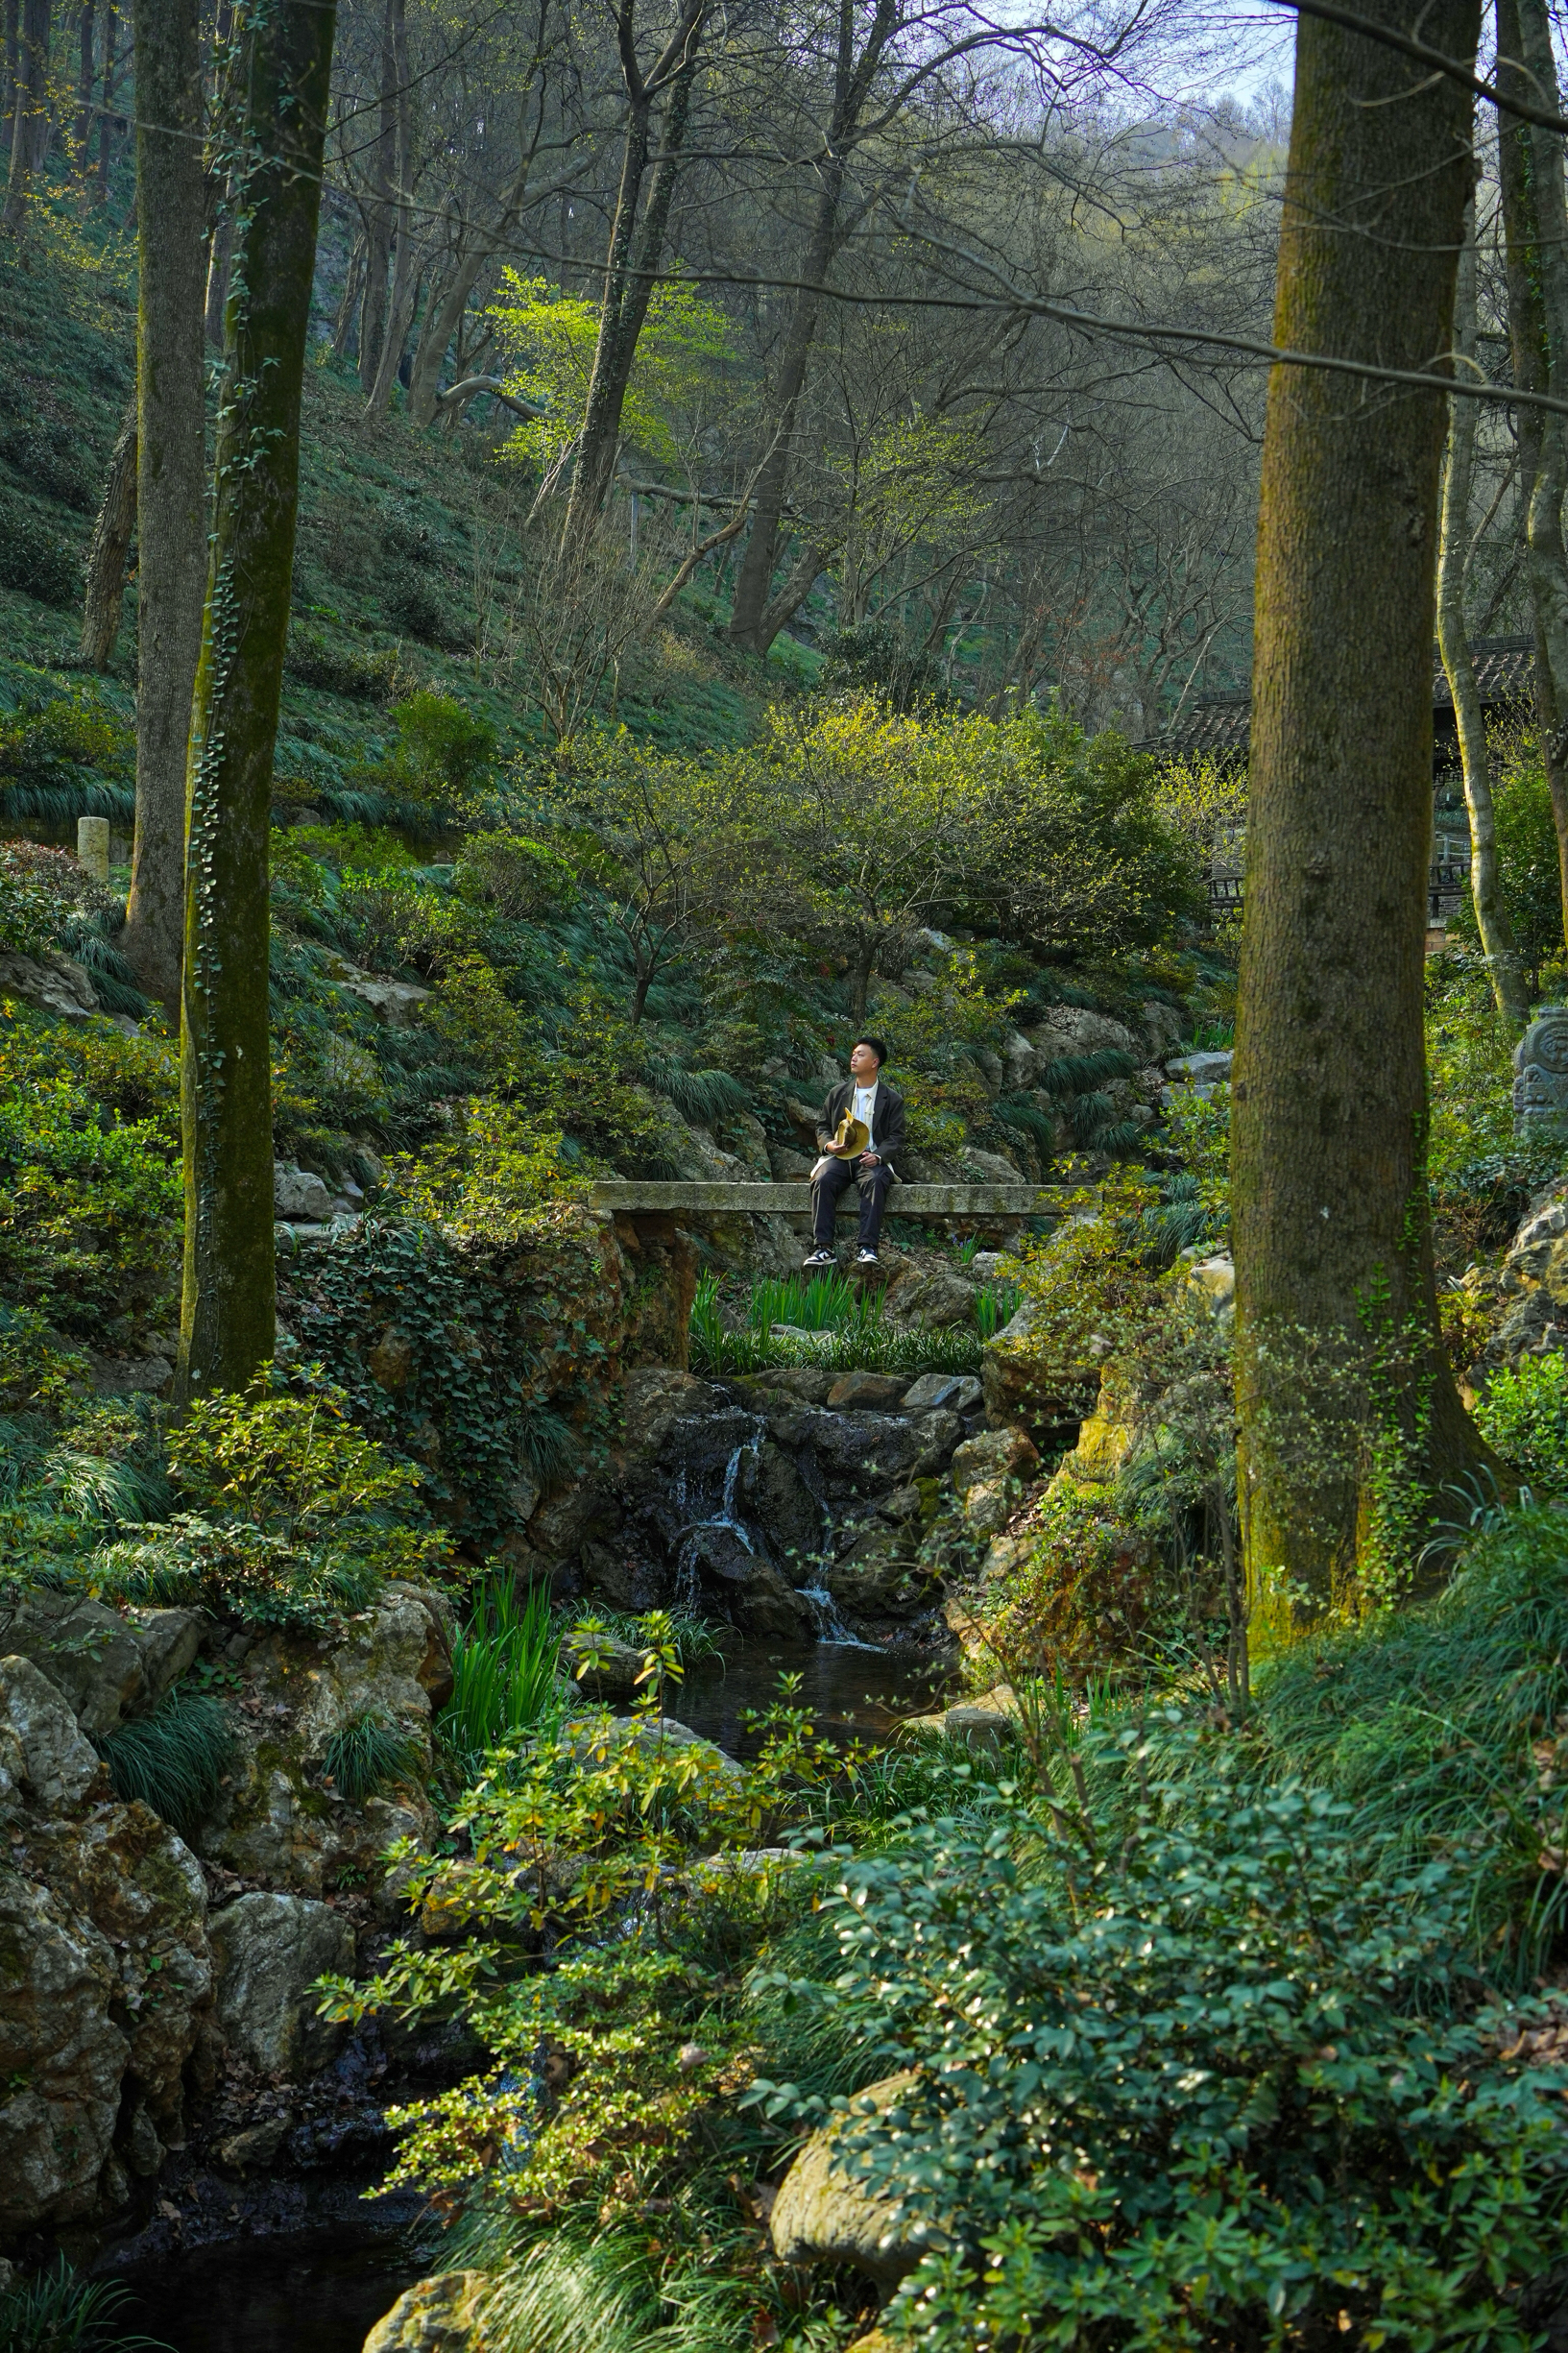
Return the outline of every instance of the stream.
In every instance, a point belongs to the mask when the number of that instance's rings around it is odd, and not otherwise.
[[[402,2231],[391,2232],[368,2217],[295,2233],[234,2240],[161,2261],[155,2270],[124,2276],[133,2299],[117,2317],[116,2331],[141,2332],[176,2353],[359,2353],[365,2337],[407,2287],[441,2263],[422,2259]]]
[[[811,1642],[731,1643],[724,1658],[697,1662],[667,1704],[671,1714],[732,1755],[745,1759],[758,1754],[761,1739],[755,1727],[741,1722],[746,1711],[761,1711],[779,1700],[780,1674],[800,1676],[801,1688],[786,1704],[807,1710],[820,1733],[845,1746],[855,1740],[885,1742],[905,1717],[932,1710],[955,1678],[954,1669],[911,1647],[880,1647],[858,1641],[824,1638]]]

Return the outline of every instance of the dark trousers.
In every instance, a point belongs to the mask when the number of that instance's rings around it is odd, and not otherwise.
[[[855,1161],[833,1160],[821,1177],[812,1181],[813,1238],[816,1249],[833,1249],[836,1210],[839,1198],[852,1182],[858,1186],[860,1199],[858,1242],[860,1249],[877,1249],[887,1193],[894,1176],[890,1164],[880,1159],[873,1169],[861,1169]]]

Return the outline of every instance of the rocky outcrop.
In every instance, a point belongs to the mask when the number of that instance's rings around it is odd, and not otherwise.
[[[307,1990],[320,1976],[352,1973],[356,1942],[350,1922],[326,1904],[279,1893],[251,1892],[211,1915],[209,1930],[216,1974],[216,2019],[229,2047],[262,2074],[302,2079],[331,2059],[347,2029],[322,2019]]]
[[[883,2292],[891,2291],[922,2260],[929,2235],[922,2225],[895,2221],[888,2201],[872,2195],[839,2170],[845,2120],[838,2120],[811,2136],[787,2171],[770,2214],[770,2232],[776,2255],[784,2263],[848,2263],[870,2277]],[[895,2112],[917,2079],[905,2070],[872,2086],[852,2103],[851,2115]]]
[[[156,2171],[165,2146],[183,2136],[184,2073],[213,1992],[205,1882],[194,1857],[170,1828],[143,1805],[114,1803],[97,1756],[58,1688],[31,1661],[15,1655],[0,1662],[0,1823],[9,1857],[0,1871],[0,2234],[97,2220],[126,2203],[132,2173]]]
[[[101,1009],[86,968],[73,958],[44,948],[30,956],[10,948],[0,948],[0,992],[19,999],[66,1021],[79,1022],[99,1014]]]
[[[1490,1372],[1515,1367],[1527,1356],[1568,1349],[1568,1187],[1558,1185],[1534,1201],[1516,1230],[1494,1282],[1495,1298],[1501,1313],[1489,1342],[1466,1376],[1471,1386],[1483,1389]]]
[[[118,1611],[85,1597],[40,1589],[28,1589],[0,1613],[0,1647],[31,1660],[67,1702],[84,1732],[95,1739],[107,1735],[121,1720],[152,1709],[191,1666],[201,1645],[205,1620],[192,1610],[149,1608]]]
[[[370,2331],[364,2341],[363,2353],[473,2353],[479,2342],[479,2306],[488,2284],[487,2275],[477,2270],[440,2273],[416,2283],[401,2295],[389,2313]]]
[[[978,1426],[979,1388],[972,1375],[921,1383],[865,1372],[839,1376],[805,1366],[715,1384],[671,1368],[646,1366],[626,1378],[623,1442],[604,1472],[542,1504],[528,1525],[528,1572],[619,1609],[639,1611],[676,1601],[728,1620],[755,1638],[795,1639],[809,1634],[835,1606],[856,1631],[875,1637],[906,1632],[910,1620],[935,1611],[940,1595],[918,1556],[925,1524],[936,1510],[934,1489],[956,1446]]]
[[[430,1767],[432,1709],[450,1692],[449,1605],[422,1588],[390,1587],[374,1608],[313,1644],[276,1633],[248,1643],[243,1660],[244,1696],[230,1713],[238,1750],[216,1805],[197,1836],[201,1856],[250,1880],[315,1899],[342,1885],[374,1885],[380,1879],[379,1856],[394,1839],[409,1837],[423,1845],[435,1830],[435,1818],[422,1788]],[[396,1786],[354,1806],[344,1801],[326,1778],[329,1744],[351,1721],[369,1715],[395,1731],[406,1744],[407,1772]]]
[[[1099,1378],[1098,1366],[1065,1372],[1055,1351],[1048,1349],[1036,1301],[1025,1298],[1009,1322],[983,1350],[981,1378],[988,1418],[995,1423],[1017,1423],[1033,1432],[1047,1445],[1071,1438],[1093,1397]]]
[[[1019,1506],[1026,1483],[1038,1469],[1041,1457],[1025,1431],[1011,1425],[978,1434],[958,1447],[952,1460],[952,1478],[966,1525],[973,1535],[987,1537],[998,1535]]]

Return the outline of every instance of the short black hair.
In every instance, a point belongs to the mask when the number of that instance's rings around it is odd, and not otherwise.
[[[877,1055],[879,1068],[885,1065],[888,1059],[889,1052],[886,1042],[880,1037],[869,1035],[855,1039],[851,1052],[861,1045],[868,1046]]]

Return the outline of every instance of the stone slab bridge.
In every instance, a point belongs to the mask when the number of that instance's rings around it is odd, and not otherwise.
[[[637,1218],[661,1214],[714,1217],[761,1214],[782,1216],[808,1225],[812,1212],[808,1181],[649,1181],[614,1179],[595,1183],[591,1196],[593,1206]],[[1044,1218],[1057,1220],[1098,1206],[1098,1187],[988,1183],[952,1184],[909,1182],[892,1186],[885,1210],[889,1219],[907,1217],[985,1224]],[[858,1194],[852,1185],[838,1198],[837,1216],[858,1218]]]

